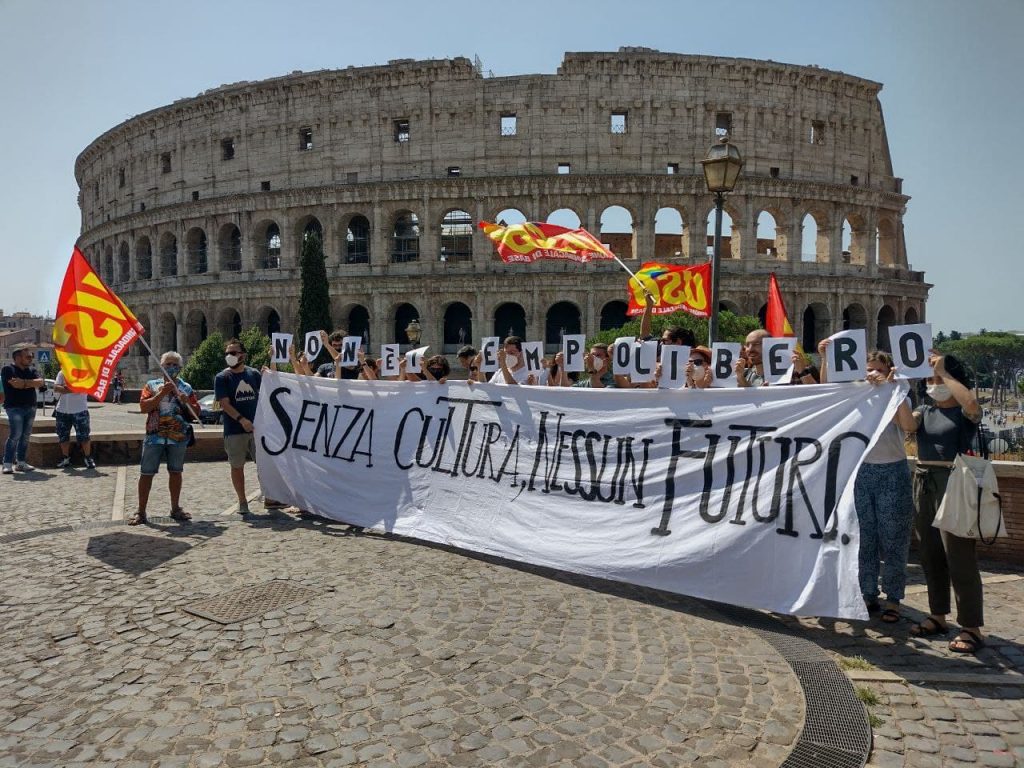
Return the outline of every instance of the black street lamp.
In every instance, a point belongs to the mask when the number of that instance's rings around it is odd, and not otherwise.
[[[725,193],[731,192],[734,188],[743,165],[743,161],[737,147],[730,143],[728,135],[720,137],[718,144],[712,146],[706,158],[701,161],[708,189],[715,195],[716,214],[713,246],[712,269],[711,303],[709,323],[709,347],[717,340],[719,306],[720,258],[723,205]]]

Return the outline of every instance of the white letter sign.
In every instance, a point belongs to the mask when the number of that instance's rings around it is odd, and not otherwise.
[[[293,335],[288,333],[274,333],[272,336],[272,356],[271,361],[276,364],[285,364],[289,362],[289,357],[288,350],[292,343]]]
[[[932,329],[929,323],[897,326],[889,328],[890,343],[895,367],[899,375],[908,378],[926,378],[933,375],[933,370],[928,359],[929,351],[932,347]]]
[[[611,348],[613,367],[613,374],[618,375],[629,375],[632,371],[632,358],[634,351],[635,337],[621,337],[614,340]]]
[[[400,374],[399,361],[399,344],[382,344],[380,353],[381,361],[381,376],[396,376]]]
[[[827,382],[832,383],[838,383],[863,380],[866,375],[866,360],[867,352],[866,333],[864,329],[853,329],[834,334],[830,338],[831,342],[828,346],[826,352]]]
[[[683,388],[686,383],[686,367],[688,363],[691,349],[689,346],[670,345],[661,347],[661,374],[659,380],[659,388],[666,389],[676,389]]]
[[[738,343],[722,342],[715,342],[712,348],[712,387],[738,387],[734,366],[740,355],[742,345]]]
[[[793,337],[764,338],[762,348],[762,357],[765,381],[770,385],[788,382],[793,372],[792,354],[797,340]]]
[[[490,373],[494,373],[500,368],[497,359],[497,351],[500,341],[499,337],[483,337],[481,344],[481,363],[480,368],[481,372]]]
[[[586,338],[584,334],[567,334],[563,336],[562,344],[563,364],[565,372],[580,372],[584,371],[584,353]]]

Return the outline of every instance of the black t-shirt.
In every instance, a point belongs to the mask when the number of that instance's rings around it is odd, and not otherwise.
[[[232,406],[244,417],[251,421],[255,420],[262,376],[255,368],[246,366],[242,372],[234,373],[229,369],[225,369],[216,375],[215,382],[215,396],[218,401],[224,398],[228,398]],[[222,420],[225,435],[244,434],[245,430],[238,421],[225,414]]]
[[[958,453],[966,452],[970,448],[972,440],[977,429],[977,425],[965,416],[960,405],[947,408],[940,408],[930,403],[916,409],[921,416],[921,422],[916,433],[919,459],[923,461],[953,461]]]
[[[315,374],[319,377],[330,378],[334,378],[335,374],[335,362],[329,362],[319,366]],[[341,379],[358,379],[359,375],[359,366],[352,367],[341,367]]]
[[[37,391],[33,389],[16,389],[9,383],[11,379],[31,380],[41,378],[40,374],[34,367],[24,368],[19,368],[13,364],[9,364],[0,369],[0,378],[5,398],[5,405],[9,407],[35,407],[37,403]]]

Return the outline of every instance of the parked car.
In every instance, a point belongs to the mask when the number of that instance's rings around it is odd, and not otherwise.
[[[46,389],[37,390],[37,407],[45,406],[50,407],[55,405],[59,397],[54,391],[55,380],[47,378],[45,380]]]
[[[219,402],[212,393],[203,397],[199,400],[200,410],[200,419],[203,424],[220,424],[222,420],[222,413]]]

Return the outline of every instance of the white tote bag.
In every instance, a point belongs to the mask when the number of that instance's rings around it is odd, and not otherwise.
[[[987,544],[993,544],[996,538],[1008,536],[1001,511],[1001,501],[994,469],[990,461],[983,458],[959,454],[954,461],[944,496],[933,522],[934,526],[960,537],[978,539]]]

